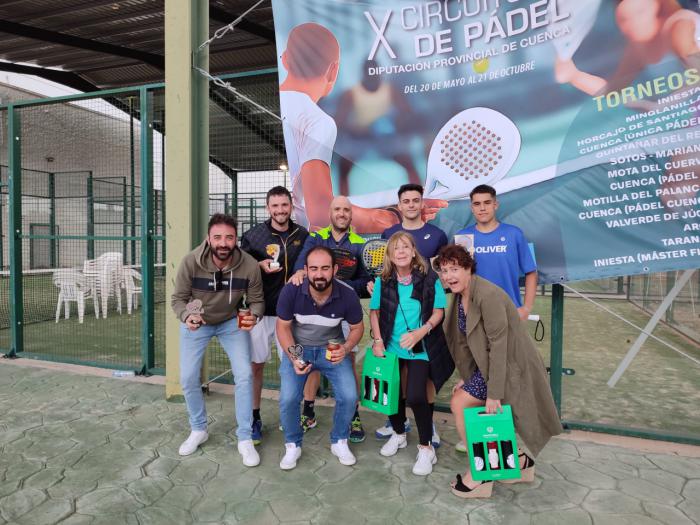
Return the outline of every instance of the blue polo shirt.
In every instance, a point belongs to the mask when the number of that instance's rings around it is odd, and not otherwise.
[[[333,279],[331,295],[325,303],[321,305],[316,304],[309,291],[309,282],[306,277],[301,286],[286,284],[280,294],[277,306],[277,315],[281,320],[292,321],[292,332],[296,343],[306,346],[325,346],[330,339],[345,341],[340,323],[344,320],[351,325],[357,324],[363,320],[363,313],[359,298],[352,287],[337,279]]]

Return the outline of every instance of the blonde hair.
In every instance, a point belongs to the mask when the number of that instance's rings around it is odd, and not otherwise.
[[[396,273],[396,266],[391,260],[399,241],[403,241],[415,250],[411,263],[411,268],[417,270],[423,274],[427,274],[427,265],[422,256],[418,253],[414,239],[412,235],[403,231],[395,232],[389,239],[386,248],[386,253],[384,262],[384,266],[380,275],[382,281],[386,281],[393,277]]]

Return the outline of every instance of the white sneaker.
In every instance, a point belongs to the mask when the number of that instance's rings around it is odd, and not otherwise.
[[[384,444],[380,450],[380,454],[386,457],[394,456],[400,448],[405,448],[407,445],[407,439],[405,434],[397,434],[393,433],[389,439],[386,444]]]
[[[455,446],[455,450],[460,453],[465,453],[467,452],[467,448],[465,443],[463,441],[459,441]]]
[[[377,428],[375,431],[375,437],[378,439],[388,439],[395,433],[389,420],[387,419],[383,427]],[[405,433],[410,432],[411,428],[410,422],[408,418],[406,418],[405,423]]]
[[[201,431],[197,431],[193,430],[189,436],[181,445],[179,449],[179,455],[184,456],[188,456],[195,452],[200,445],[207,441],[208,437],[208,432],[205,430]]]
[[[350,450],[347,443],[347,439],[342,439],[344,440],[339,440],[335,443],[331,445],[331,451],[333,455],[337,457],[342,465],[349,466],[356,464],[356,459]]]
[[[437,429],[434,423],[433,422],[432,431],[431,444],[434,449],[436,449],[440,447],[441,443],[440,437],[438,433]]]
[[[260,458],[258,453],[255,448],[253,441],[251,440],[247,440],[239,441],[237,446],[239,454],[241,455],[243,464],[248,467],[254,467],[260,464]]]
[[[297,461],[300,458],[302,451],[301,447],[297,447],[295,443],[285,443],[285,454],[280,463],[280,468],[283,470],[290,470],[296,467]]]
[[[433,465],[438,461],[434,449],[431,447],[420,447],[419,445],[416,461],[412,470],[415,475],[425,476],[430,474],[433,469]]]

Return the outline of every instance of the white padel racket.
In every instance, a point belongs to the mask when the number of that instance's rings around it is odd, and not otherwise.
[[[426,178],[426,198],[432,198],[450,200],[468,197],[471,190],[482,183],[492,185],[504,177],[512,167],[519,154],[521,139],[518,129],[510,119],[501,113],[492,109],[483,107],[474,107],[462,111],[454,116],[441,128],[433,142],[428,159]]]

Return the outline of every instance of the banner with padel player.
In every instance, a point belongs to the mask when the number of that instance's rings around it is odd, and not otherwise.
[[[395,208],[397,187],[409,181],[425,185],[425,215],[450,236],[473,221],[468,194],[479,183],[496,187],[499,202],[498,219],[519,226],[534,246],[540,278],[548,283],[700,267],[700,120],[700,16],[697,2],[670,0],[465,0],[443,1],[378,0],[273,0],[283,127],[297,220],[313,228],[327,226],[327,209],[332,195],[347,194],[353,203],[353,224],[358,233],[379,233],[399,220]]]

